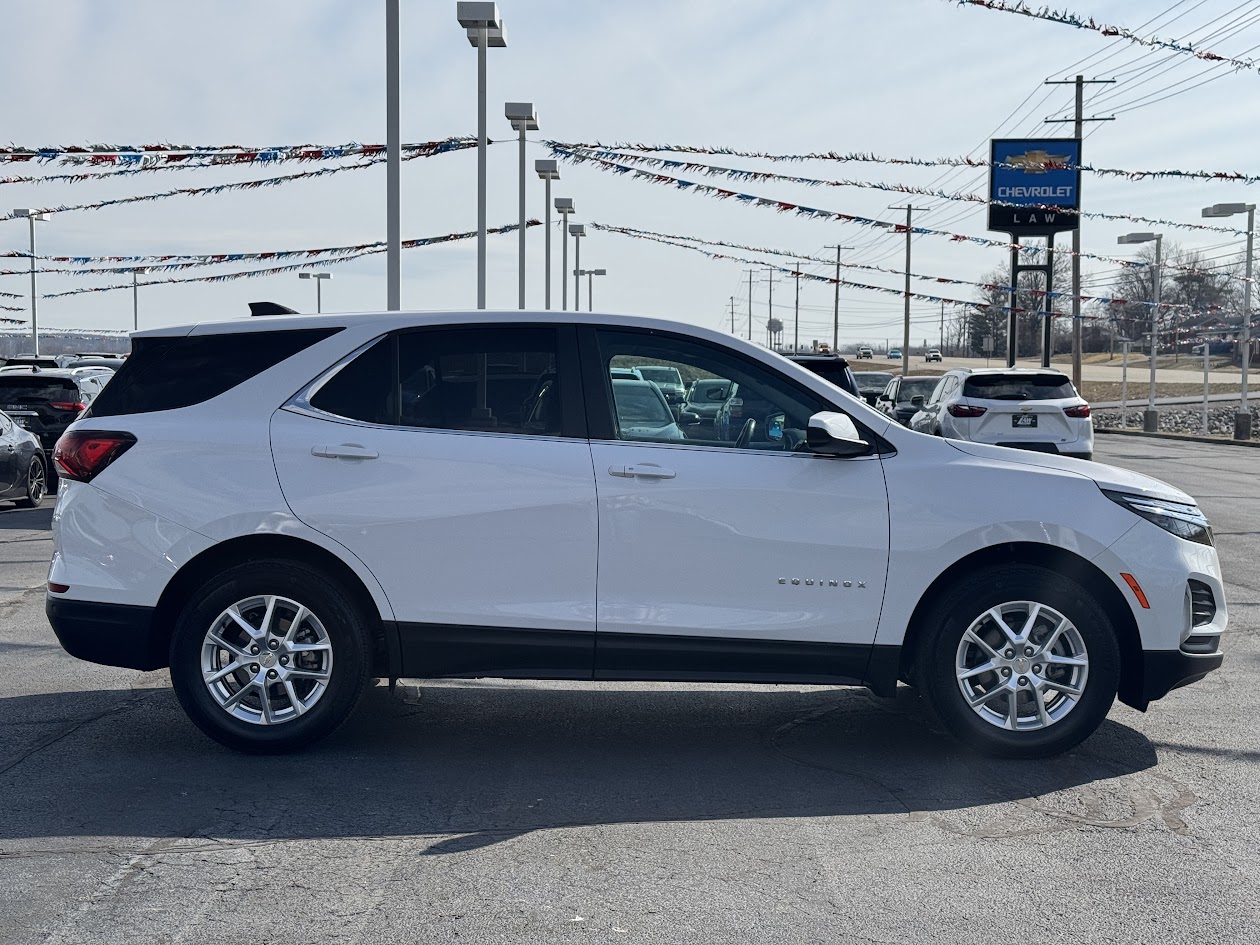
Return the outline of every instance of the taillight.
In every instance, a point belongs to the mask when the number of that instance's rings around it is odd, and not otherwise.
[[[1086,404],[1077,406],[1064,408],[1064,412],[1066,416],[1074,418],[1086,418],[1090,417],[1090,406]]]
[[[137,440],[132,434],[124,432],[84,431],[69,431],[60,437],[54,449],[54,460],[62,477],[75,481],[88,482],[129,449]]]
[[[974,418],[979,417],[985,413],[987,408],[983,407],[963,404],[951,404],[947,408],[950,415],[959,418]]]
[[[55,410],[80,412],[86,409],[86,405],[80,402],[52,402],[48,405]]]

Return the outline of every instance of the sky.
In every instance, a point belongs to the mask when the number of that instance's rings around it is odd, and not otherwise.
[[[527,212],[543,217],[543,190],[532,161],[551,156],[539,141],[645,141],[732,147],[775,153],[862,151],[897,157],[986,156],[990,137],[1063,136],[1071,127],[1042,120],[1071,115],[1072,88],[1042,85],[1045,78],[1118,78],[1117,84],[1087,87],[1086,116],[1117,116],[1085,127],[1084,162],[1109,168],[1260,171],[1260,130],[1253,120],[1260,75],[1059,25],[942,0],[839,1],[786,4],[764,0],[638,0],[622,3],[503,0],[509,46],[489,51],[489,226],[517,220],[517,145],[502,111],[505,101],[533,101],[541,122],[528,147]],[[385,142],[384,0],[206,0],[200,3],[0,0],[6,43],[0,62],[0,143],[23,146],[175,143],[259,146]],[[60,214],[36,226],[40,255],[103,255],[252,252],[356,244],[385,238],[385,168],[380,166],[276,187]],[[902,268],[905,238],[850,224],[796,217],[579,166],[563,165],[552,194],[575,199],[575,220],[831,256],[839,243],[847,261]],[[653,315],[729,331],[732,296],[737,333],[748,333],[749,287],[744,265],[606,232],[587,231],[582,266],[609,270],[595,282],[595,309]],[[402,139],[411,143],[476,132],[476,54],[456,21],[454,0],[402,0]],[[1260,3],[1229,0],[1058,0],[1056,8],[1246,59],[1260,46]],[[228,282],[146,286],[139,291],[140,328],[244,316],[249,301],[270,300],[313,312],[315,284],[287,273]],[[476,156],[463,151],[403,163],[402,236],[413,238],[475,229]],[[0,184],[0,210],[86,202],[291,173],[312,167],[287,163],[277,168],[204,168],[77,183]],[[1084,208],[1196,224],[1207,204],[1255,199],[1241,183],[1133,180],[1085,175]],[[402,304],[409,311],[475,308],[475,240],[403,251]],[[696,157],[708,163],[823,179],[846,178],[983,192],[986,171]],[[738,191],[884,220],[904,220],[903,195],[850,187],[810,187],[773,181],[734,183],[674,172]],[[903,301],[896,295],[840,289],[841,345],[900,340]],[[128,330],[134,314],[128,289],[40,301],[41,326]],[[378,310],[386,306],[385,256],[333,264],[322,295],[326,312]],[[1167,240],[1217,256],[1241,252],[1241,237],[1137,223],[1085,220],[1083,250],[1124,258],[1140,247],[1115,244],[1125,231],[1161,229]],[[912,272],[976,281],[1003,262],[1004,251],[924,235],[914,240]],[[514,309],[518,298],[515,234],[488,237],[488,306]],[[916,225],[988,237],[983,205],[917,198]],[[800,339],[831,337],[833,286],[801,281]],[[527,306],[543,308],[544,237],[541,226],[528,231]],[[43,273],[40,293],[130,281]],[[912,339],[936,339],[939,306],[914,302]],[[0,220],[0,251],[27,249],[28,223]],[[794,288],[790,279],[774,284],[774,315],[794,327]],[[753,338],[763,338],[768,285],[757,281],[752,291]],[[841,277],[900,290],[902,276],[849,270]],[[1087,291],[1103,293],[1113,266],[1086,262]],[[964,300],[978,290],[916,281],[915,290]],[[62,173],[73,168],[2,163],[0,175]],[[559,308],[559,230],[555,226],[552,303]],[[3,276],[0,290],[27,293],[28,277]],[[187,276],[254,268],[248,263],[177,274]]]

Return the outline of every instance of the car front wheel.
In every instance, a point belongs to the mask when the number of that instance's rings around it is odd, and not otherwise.
[[[1120,658],[1115,631],[1106,613],[1084,587],[1054,571],[1025,564],[988,568],[961,582],[941,599],[928,618],[915,663],[917,679],[930,707],[950,733],[966,744],[988,755],[1015,758],[1043,758],[1069,750],[1094,732],[1109,711],[1119,686]]]
[[[193,595],[178,618],[172,637],[170,663],[173,687],[188,716],[205,734],[230,748],[249,753],[284,752],[304,747],[326,736],[347,717],[367,685],[371,658],[371,638],[366,617],[350,595],[334,579],[303,563],[271,560],[239,565],[211,578]]]

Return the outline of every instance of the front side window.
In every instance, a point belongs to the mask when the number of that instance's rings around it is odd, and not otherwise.
[[[337,373],[310,398],[311,406],[330,414],[369,423],[448,430],[561,436],[562,407],[557,362],[556,332],[553,328],[508,326],[480,327],[408,330],[382,339]]]
[[[776,372],[719,348],[660,333],[610,330],[596,331],[602,376],[609,377],[606,402],[612,415],[613,436],[621,440],[792,452],[804,448],[805,432],[811,414],[835,408]],[[682,409],[682,403],[672,403],[651,375],[658,371],[689,391],[687,402],[717,404],[716,417]],[[618,369],[636,366],[644,381],[614,380]]]
[[[908,404],[916,396],[923,396],[926,401],[939,382],[937,378],[911,378],[903,380],[900,384],[896,394],[896,402]]]

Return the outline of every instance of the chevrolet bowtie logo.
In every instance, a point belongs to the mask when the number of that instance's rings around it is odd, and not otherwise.
[[[1030,150],[1023,154],[1010,156],[1005,163],[1031,174],[1042,174],[1050,170],[1063,169],[1067,164],[1069,155],[1052,155],[1043,150]]]

